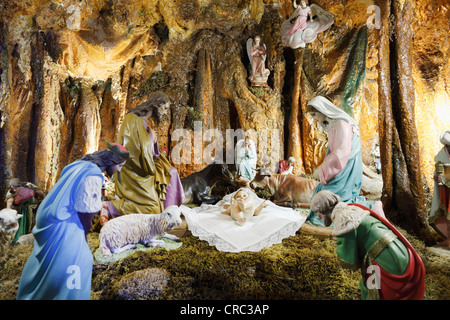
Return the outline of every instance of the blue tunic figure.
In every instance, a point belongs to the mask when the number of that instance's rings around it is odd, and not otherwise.
[[[61,173],[60,178],[42,202],[36,215],[36,224],[33,230],[34,240],[34,248],[22,272],[17,295],[17,300],[89,300],[91,292],[91,283],[93,260],[92,254],[86,240],[86,235],[92,225],[92,216],[102,209],[101,188],[103,181],[102,171],[106,171],[108,175],[118,172],[125,162],[128,153],[116,144],[108,144],[108,149],[102,150],[89,155],[66,166]]]

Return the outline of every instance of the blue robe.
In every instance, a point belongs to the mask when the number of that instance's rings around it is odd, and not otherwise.
[[[320,182],[314,191],[313,196],[321,190],[327,190],[340,196],[342,201],[346,203],[357,203],[363,205],[371,210],[375,204],[376,201],[366,200],[364,196],[360,196],[361,186],[362,186],[363,168],[363,164],[361,154],[361,148],[359,135],[353,133],[351,145],[351,151],[349,159],[344,169],[324,185],[323,186]],[[318,226],[324,226],[323,221],[319,218],[315,212],[311,211],[308,217],[308,221],[312,224]],[[327,150],[326,157],[330,152],[329,147]]]
[[[59,179],[40,205],[36,215],[36,224],[32,231],[35,238],[33,250],[22,272],[17,295],[17,300],[89,300],[90,298],[93,257],[85,237],[85,232],[74,206],[79,186],[87,176],[100,176],[103,182],[103,176],[98,166],[88,161],[75,161],[64,168]]]
[[[237,154],[237,159],[236,163],[237,171],[240,176],[252,181],[256,175],[256,165],[257,161],[256,157],[257,157],[255,150],[252,148],[246,148],[242,146],[242,147],[238,149]]]

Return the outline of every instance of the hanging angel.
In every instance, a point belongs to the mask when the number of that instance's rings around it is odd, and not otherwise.
[[[255,36],[254,41],[252,38],[248,39],[247,44],[247,51],[250,62],[252,67],[251,74],[249,78],[252,86],[267,86],[267,82],[270,72],[271,71],[265,68],[265,62],[267,57],[266,52],[266,48],[265,44],[261,43],[261,39],[260,36]]]
[[[291,35],[300,29],[301,30],[305,30],[307,27],[307,23],[309,17],[310,21],[314,20],[313,19],[311,8],[307,5],[307,1],[303,0],[300,2],[300,6],[297,5],[295,0],[294,0],[293,5],[295,9],[294,13],[291,18],[291,20],[295,18],[295,21],[292,27],[286,33],[286,35]]]
[[[311,43],[316,39],[318,34],[330,28],[334,21],[334,16],[317,5],[313,4],[309,6],[307,5],[307,1],[302,0],[300,6],[297,5],[296,0],[294,0],[293,4],[296,9],[291,17],[283,23],[281,27],[282,43],[286,46],[296,49],[305,47],[307,43]]]

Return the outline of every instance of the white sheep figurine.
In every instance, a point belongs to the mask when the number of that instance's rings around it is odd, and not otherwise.
[[[4,252],[5,246],[9,244],[13,239],[15,235],[19,228],[18,221],[23,215],[17,213],[17,211],[13,209],[6,208],[1,210],[0,211],[0,256],[2,256]]]
[[[157,238],[163,236],[173,240],[180,241],[177,237],[166,233],[168,231],[181,224],[181,212],[179,206],[173,205],[166,208],[162,214],[131,214],[125,215],[109,220],[102,228],[99,235],[100,241],[100,248],[101,252],[104,257],[111,257],[113,253],[119,253],[130,249],[134,249],[138,243],[144,244],[146,246],[159,246],[164,244],[164,240],[158,240]]]

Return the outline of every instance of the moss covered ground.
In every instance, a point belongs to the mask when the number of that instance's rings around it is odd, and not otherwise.
[[[281,243],[257,252],[227,253],[218,250],[188,233],[182,240],[183,245],[179,249],[168,251],[159,247],[149,252],[136,252],[127,258],[108,264],[94,263],[92,279],[92,300],[107,300],[124,299],[131,296],[137,296],[141,299],[189,300],[220,300],[224,299],[255,300],[361,300],[359,288],[360,273],[343,269],[338,263],[335,252],[335,241],[331,239],[321,239],[300,233],[285,239]],[[437,253],[433,248],[426,247],[423,243],[402,230],[421,256],[427,271],[425,300],[450,300],[450,255]],[[0,300],[15,299],[21,272],[32,249],[29,245],[8,247],[5,256],[0,259]],[[98,248],[98,233],[93,232],[88,235],[88,242],[93,253]],[[139,283],[148,295],[137,295],[136,288],[132,286],[126,287],[127,283]],[[146,275],[147,279],[139,279],[139,275]],[[156,272],[143,272],[152,269]]]

